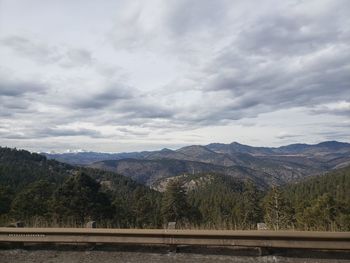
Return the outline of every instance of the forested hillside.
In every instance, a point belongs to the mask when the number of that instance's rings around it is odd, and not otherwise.
[[[291,204],[294,210],[294,217],[295,223],[299,228],[328,230],[335,229],[340,229],[350,231],[350,165],[348,167],[336,170],[325,175],[314,177],[294,185],[289,185],[283,188],[286,198]]]
[[[73,167],[67,164],[60,163],[53,160],[47,160],[44,156],[26,151],[0,147],[0,184],[8,187],[14,191],[19,192],[29,184],[42,179],[57,184],[62,182],[66,176],[73,172]]]
[[[271,228],[278,229],[293,229],[308,230],[331,231],[350,231],[350,165],[348,167],[336,170],[324,175],[317,176],[295,184],[291,184],[287,185],[282,188],[278,188],[274,187],[269,191],[265,195],[262,202],[262,206],[264,214],[264,220]]]
[[[7,148],[0,148],[0,225],[4,226],[19,219],[29,226],[83,226],[88,220],[95,220],[100,227],[120,227],[159,228],[171,221],[177,221],[178,227],[187,228],[228,229],[255,229],[258,222],[266,222],[271,229],[330,230],[350,231],[350,167],[339,169],[327,174],[311,178],[302,182],[263,190],[252,179],[246,180],[216,173],[185,174],[171,178],[162,179],[156,182],[153,190],[119,174],[88,168],[80,168],[49,160],[39,155]]]
[[[257,223],[262,221],[262,211],[260,205],[260,201],[263,195],[263,192],[258,190],[256,186],[250,181],[241,181],[228,176],[218,175],[213,174],[204,176],[205,179],[201,178],[202,182],[188,191],[188,197],[191,207],[195,208],[198,212],[200,225],[205,228],[214,229],[226,228],[233,229],[254,229]],[[193,176],[188,177],[191,181],[196,180]]]
[[[97,220],[100,225],[106,225],[125,227],[136,226],[141,227],[148,226],[157,227],[161,225],[161,220],[158,212],[161,194],[135,182],[129,178],[113,173],[87,168],[80,168],[60,163],[52,160],[48,160],[43,156],[25,151],[7,148],[0,148],[0,221],[2,225],[18,220],[24,221],[29,225],[70,226],[79,226],[90,220]]]
[[[99,169],[119,173],[129,177],[139,182],[153,187],[153,184],[162,179],[169,178],[183,174],[195,174],[212,173],[224,175],[243,180],[253,180],[260,188],[267,189],[269,185],[276,184],[278,185],[283,184],[283,180],[279,176],[259,170],[255,170],[248,167],[240,166],[232,166],[228,167],[224,166],[220,166],[208,163],[170,159],[148,160],[123,159],[114,161],[115,160],[104,161],[96,163],[90,166]]]

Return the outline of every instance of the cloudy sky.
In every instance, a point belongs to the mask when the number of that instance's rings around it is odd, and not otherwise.
[[[81,149],[111,152],[158,149],[164,147],[175,148],[185,145],[236,141],[249,145],[275,146],[298,142],[315,143],[325,140],[350,141],[350,0],[263,0],[149,0],[145,1],[117,0],[92,1],[84,0],[0,0],[0,145],[28,149],[34,151],[64,151],[68,149]]]

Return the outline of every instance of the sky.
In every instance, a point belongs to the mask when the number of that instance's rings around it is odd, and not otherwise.
[[[217,142],[229,143],[234,141],[255,146],[276,146],[294,143],[316,143],[327,140],[350,141],[350,0],[266,0],[262,1],[248,0],[106,0],[102,1],[82,0],[0,0],[0,146],[23,148],[33,151],[61,151],[82,149],[90,151],[115,152],[176,148],[187,145]]]

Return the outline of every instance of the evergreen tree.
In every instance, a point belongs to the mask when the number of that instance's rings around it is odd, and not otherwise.
[[[312,201],[311,206],[305,208],[303,214],[302,218],[298,220],[300,221],[311,230],[323,230],[327,231],[331,230],[334,226],[337,213],[337,209],[335,201],[332,196],[328,194],[325,194]]]
[[[293,213],[291,205],[287,201],[283,195],[283,194],[277,187],[273,187],[267,195],[264,200],[265,222],[272,228],[276,230],[284,229],[290,227],[293,223]]]
[[[79,173],[67,179],[64,183],[56,192],[54,196],[54,210],[58,218],[70,218],[76,221],[77,223],[82,224],[87,221],[92,219],[94,220],[111,218],[112,214],[112,207],[108,196],[104,193],[100,191],[100,184],[83,172],[79,172]]]
[[[187,195],[182,182],[179,180],[171,180],[167,185],[166,190],[163,197],[161,211],[163,217],[165,222],[169,222],[173,221],[178,222],[188,219],[189,206],[187,202]]]
[[[119,228],[123,228],[134,227],[135,223],[134,216],[132,212],[131,206],[131,202],[126,197],[122,196],[119,196],[114,198],[112,205],[113,211],[114,209],[113,217],[113,221],[115,225]]]
[[[245,226],[249,228],[249,227],[254,226],[255,227],[258,222],[261,221],[262,215],[262,213],[260,205],[260,195],[261,195],[256,187],[251,181],[245,183],[244,187],[243,198],[243,208],[241,212],[242,214],[243,212],[242,218],[243,222],[242,222]]]
[[[29,185],[20,192],[15,198],[12,203],[11,210],[11,214],[18,220],[25,220],[30,219],[36,217],[41,217],[48,218],[50,210],[50,200],[52,196],[53,192],[53,185],[46,181],[40,179],[40,181],[33,183]]]
[[[154,194],[145,188],[141,187],[137,187],[134,192],[133,201],[133,214],[135,217],[135,223],[136,227],[142,228],[156,226],[160,224],[159,212],[160,206],[158,200]]]
[[[0,186],[0,215],[2,215],[7,213],[10,211],[12,199],[13,198],[13,194],[11,190],[7,187]]]

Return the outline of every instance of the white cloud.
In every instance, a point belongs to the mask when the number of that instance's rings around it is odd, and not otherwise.
[[[66,147],[113,151],[149,148],[199,143],[239,141],[250,144],[271,145],[298,141],[311,142],[327,139],[349,140],[344,123],[349,116],[350,80],[350,35],[349,2],[343,0],[285,1],[269,0],[264,2],[219,0],[189,1],[115,1],[93,2],[64,0],[50,4],[42,0],[33,0],[31,4],[10,0],[1,2],[0,19],[0,54],[3,63],[0,69],[0,144],[48,150],[60,150]],[[61,144],[52,143],[59,135]]]

